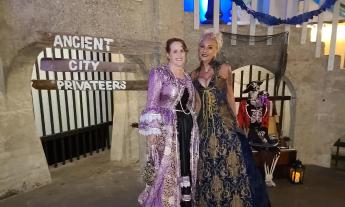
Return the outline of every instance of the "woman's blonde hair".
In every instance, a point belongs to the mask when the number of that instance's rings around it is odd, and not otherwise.
[[[217,52],[219,52],[222,47],[223,43],[223,41],[222,34],[219,32],[214,32],[216,31],[212,28],[210,28],[205,30],[204,31],[200,39],[200,42],[198,43],[202,43],[204,40],[208,39],[212,39],[216,41],[217,43]]]

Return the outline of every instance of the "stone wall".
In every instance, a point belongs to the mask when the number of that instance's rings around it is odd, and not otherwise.
[[[0,76],[0,86],[3,85],[8,70],[12,60],[19,50],[34,42],[38,42],[42,40],[42,33],[47,32],[85,35],[103,37],[145,40],[159,40],[159,34],[157,18],[158,12],[157,0],[151,1],[142,1],[130,0],[126,1],[120,0],[83,0],[79,1],[75,0],[70,1],[68,0],[50,1],[40,0],[35,1],[25,0],[4,0],[0,2],[0,41],[1,45],[0,52],[4,67],[4,76]]]
[[[166,39],[174,36],[183,37],[183,1],[155,0],[150,1],[130,0],[65,0],[51,1],[39,0],[35,1],[25,0],[2,0],[0,4],[0,63],[0,120],[0,164],[1,168],[0,175],[0,197],[5,197],[22,191],[26,191],[50,182],[51,178],[39,138],[35,130],[34,122],[30,82],[33,63],[37,55],[43,47],[51,45],[47,40],[44,32],[93,36],[125,39],[129,40],[152,41],[162,42],[161,47],[163,49]],[[130,122],[137,121],[140,110],[144,107],[146,92],[126,92],[125,96],[132,100],[125,105],[115,106],[115,111],[121,109],[132,112],[125,115],[127,122],[120,126],[114,125],[114,129],[126,131],[121,136],[115,133],[113,139],[125,140],[121,145],[113,144],[111,156],[113,160],[132,161],[138,161],[140,146],[144,144],[140,140],[136,129],[130,128]],[[140,56],[139,61],[145,66],[138,73],[125,78],[143,79],[147,77],[149,68],[153,65],[157,65],[160,61],[160,56],[165,61],[165,53],[154,57]],[[41,45],[37,49],[34,45]],[[141,54],[140,49],[136,53]]]
[[[331,150],[333,145],[337,139],[345,134],[344,124],[345,122],[345,108],[343,107],[345,99],[345,92],[344,88],[345,76],[345,70],[339,69],[340,65],[340,57],[336,56],[335,67],[334,71],[326,71],[327,65],[328,57],[315,58],[315,43],[308,42],[304,45],[299,44],[301,28],[291,28],[288,50],[288,57],[287,68],[285,76],[292,84],[293,92],[295,100],[296,113],[294,117],[295,121],[293,124],[291,133],[293,141],[293,147],[298,150],[297,156],[305,163],[328,167],[330,167],[331,161]],[[199,38],[202,31],[209,26],[202,26],[199,32],[192,29],[193,19],[192,14],[185,14],[184,21],[185,39],[190,50],[187,66],[188,70],[194,70],[198,65],[197,50]],[[257,26],[256,35],[266,35],[268,29],[261,25]],[[239,26],[238,30],[239,34],[249,34],[249,26]],[[251,47],[257,50],[258,56],[250,56],[251,60],[255,62],[255,58],[259,58],[261,51],[258,47]],[[284,32],[284,26],[278,26],[274,28],[274,33]],[[231,26],[221,25],[221,31],[231,32]]]
[[[46,184],[51,181],[50,175],[44,154],[40,139],[37,135],[34,119],[30,84],[33,65],[36,56],[41,50],[32,48],[30,50],[22,51],[14,60],[13,69],[8,72],[7,85],[7,94],[0,97],[0,164],[1,168],[0,173],[0,198],[5,197],[35,188]]]
[[[294,140],[294,146],[298,151],[298,157],[304,162],[321,166],[330,167],[331,161],[331,150],[333,145],[339,137],[345,134],[344,126],[345,118],[345,110],[343,106],[345,99],[345,92],[344,88],[345,76],[345,70],[337,68],[333,71],[327,71],[327,55],[317,59],[313,57],[314,55],[313,45],[306,45],[293,45],[289,46],[289,54],[286,75],[291,81],[294,86],[296,95],[296,116]],[[335,64],[339,67],[341,58],[337,56]]]
[[[161,51],[160,56],[142,56],[135,62],[143,64],[142,71],[125,77],[125,79],[146,79],[150,67],[166,60],[164,45],[167,39],[173,37],[181,37],[185,39],[190,50],[186,68],[189,72],[198,66],[197,50],[200,32],[193,30],[192,21],[192,14],[183,14],[183,1],[159,0],[110,0],[64,0],[52,1],[38,0],[34,1],[26,0],[2,0],[0,4],[0,68],[0,172],[0,196],[4,197],[18,192],[30,190],[36,187],[49,183],[51,179],[39,138],[34,125],[30,80],[33,64],[37,54],[47,43],[43,32],[84,35],[132,40],[154,41],[161,42]],[[313,44],[301,45],[296,44],[298,35],[291,34],[288,65],[286,76],[291,82],[296,91],[296,122],[294,128],[294,145],[298,150],[298,156],[305,162],[329,167],[331,147],[337,138],[343,134],[343,127],[345,112],[342,106],[345,96],[343,86],[345,78],[344,71],[337,69],[331,72],[326,71],[326,58],[317,59],[313,57]],[[131,128],[130,124],[138,119],[139,114],[145,104],[146,95],[145,91],[120,93],[115,95],[115,107],[112,150],[110,159],[128,162],[136,161],[144,155],[144,143],[136,130]],[[247,34],[248,27],[239,27],[240,33]],[[265,33],[265,28],[258,28],[258,34]],[[283,28],[277,27],[274,32],[281,32]],[[223,30],[230,31],[228,27],[221,26]]]

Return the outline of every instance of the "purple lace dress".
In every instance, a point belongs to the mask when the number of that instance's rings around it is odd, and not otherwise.
[[[151,135],[157,135],[158,138],[151,152],[154,159],[155,171],[155,178],[152,185],[146,185],[145,189],[139,196],[139,205],[147,207],[179,207],[182,199],[181,187],[191,186],[191,194],[192,202],[194,202],[197,164],[199,149],[199,137],[197,125],[197,116],[194,110],[195,97],[194,96],[194,88],[190,76],[186,74],[184,79],[179,79],[175,78],[168,65],[163,65],[150,71],[147,99],[147,105],[141,114],[139,126],[139,133],[146,136]],[[191,179],[181,176],[180,144],[179,141],[180,128],[177,121],[178,120],[176,107],[181,101],[182,96],[188,97],[185,110],[192,121],[189,148],[188,152],[190,156],[189,161]],[[186,89],[188,96],[184,96],[185,90]]]

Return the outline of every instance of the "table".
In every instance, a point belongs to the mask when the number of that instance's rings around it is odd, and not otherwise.
[[[289,176],[289,170],[293,162],[296,161],[297,154],[297,150],[295,149],[291,149],[281,148],[280,151],[280,156],[277,162],[275,170],[273,174],[273,178],[288,178]],[[253,150],[253,153],[254,159],[257,165],[263,174],[264,176],[264,163],[266,162],[270,166],[272,162],[273,157],[275,156],[276,152],[267,150],[259,151]]]

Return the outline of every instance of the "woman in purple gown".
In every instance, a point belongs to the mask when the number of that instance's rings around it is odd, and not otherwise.
[[[139,195],[139,202],[140,206],[151,207],[169,207],[192,206],[194,202],[195,187],[199,140],[198,130],[196,122],[196,113],[194,112],[195,96],[194,88],[190,77],[184,70],[184,66],[186,58],[187,48],[185,43],[182,39],[172,38],[167,41],[166,50],[169,63],[160,66],[156,68],[151,69],[149,77],[147,100],[147,104],[140,117],[139,132],[147,137],[149,145],[149,149],[153,159],[154,167],[154,179],[152,183],[146,185],[146,189]]]

